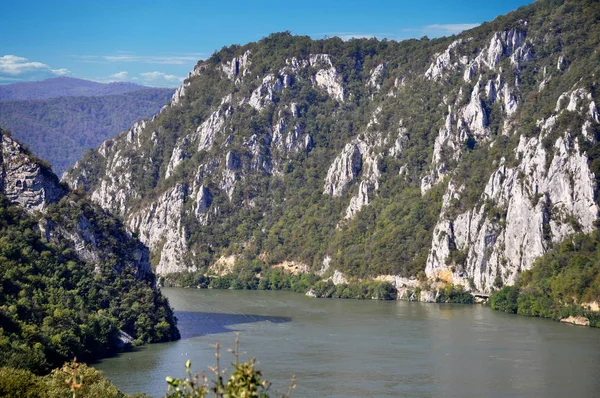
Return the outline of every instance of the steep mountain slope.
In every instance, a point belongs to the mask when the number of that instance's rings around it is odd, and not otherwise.
[[[235,255],[241,261],[259,260],[272,265],[284,263],[332,276],[336,284],[348,278],[381,277],[398,285],[414,283],[405,277],[439,279],[483,291],[514,281],[518,272],[531,268],[533,260],[573,233],[594,231],[598,213],[597,195],[599,114],[596,107],[600,41],[600,3],[582,0],[537,2],[453,38],[391,41],[326,39],[317,41],[284,33],[271,35],[259,42],[225,48],[197,65],[163,111],[88,153],[63,179],[71,186],[83,188],[104,208],[116,212],[151,250],[157,274],[208,268],[224,255]]]
[[[124,87],[128,89],[134,88],[137,90],[118,94],[104,95],[102,90],[84,90],[85,84],[80,91],[90,94],[97,93],[102,96],[82,96],[53,98],[41,100],[12,101],[0,102],[0,125],[12,131],[15,137],[28,145],[36,155],[50,162],[54,171],[59,175],[81,158],[86,151],[97,146],[130,126],[137,121],[154,115],[164,106],[175,90],[158,88],[146,88],[135,85]],[[101,85],[108,92],[120,90],[108,90],[105,85]]]
[[[67,77],[62,76],[34,82],[22,82],[3,85],[0,85],[0,101],[7,101],[45,99],[70,96],[97,96],[114,95],[137,91],[148,88],[147,87],[131,83],[124,82],[108,83],[100,83],[86,80]]]
[[[142,343],[173,340],[179,337],[173,313],[166,300],[155,287],[155,278],[150,269],[148,249],[126,231],[120,222],[85,198],[81,192],[70,192],[47,167],[0,128],[0,352],[0,365],[34,370],[42,373],[76,356],[84,360],[104,356],[128,342]]]

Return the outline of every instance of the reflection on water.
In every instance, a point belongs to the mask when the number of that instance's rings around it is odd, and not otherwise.
[[[149,346],[135,352],[104,360],[99,366],[114,383],[128,393],[144,391],[155,396],[163,396],[166,390],[165,375],[183,376],[185,360],[191,359],[194,369],[203,370],[214,363],[214,345],[218,340],[223,347],[232,347],[235,339],[234,331],[240,331],[242,350],[259,359],[259,367],[279,391],[286,391],[292,375],[296,375],[298,388],[294,396],[371,397],[399,396],[422,397],[593,397],[600,389],[600,330],[571,326],[545,320],[506,315],[480,306],[344,300],[315,300],[294,293],[174,289],[163,289],[176,310],[183,339],[177,342]]]

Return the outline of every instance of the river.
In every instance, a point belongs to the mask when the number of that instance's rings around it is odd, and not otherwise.
[[[233,356],[225,350],[234,346],[235,332],[239,332],[244,359],[250,356],[257,358],[266,379],[273,382],[272,391],[286,392],[292,375],[296,375],[295,397],[570,397],[600,397],[600,330],[562,324],[548,320],[504,314],[478,305],[431,304],[396,301],[313,299],[289,292],[208,290],[163,288],[178,316],[182,339],[176,342],[150,345],[94,364],[125,393],[145,392],[153,396],[164,396],[166,388],[165,376],[183,377],[186,360],[190,359],[194,370],[205,370],[215,363],[215,342],[222,344],[223,365],[232,362]]]

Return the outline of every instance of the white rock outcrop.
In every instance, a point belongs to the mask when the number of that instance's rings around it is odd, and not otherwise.
[[[155,271],[157,275],[164,275],[169,273],[195,270],[195,268],[186,263],[185,259],[188,254],[187,235],[182,220],[187,189],[184,184],[178,184],[166,192],[149,206],[130,216],[128,223],[130,230],[138,232],[140,240],[148,246],[152,252],[160,253],[160,258]]]
[[[503,57],[507,56],[511,57],[511,62],[517,66],[521,63],[530,61],[533,56],[532,46],[528,44],[521,48],[526,38],[526,33],[524,29],[526,22],[522,22],[522,27],[516,28],[501,32],[497,32],[492,36],[488,45],[482,49],[475,59],[472,60],[465,69],[463,78],[468,83],[483,68],[494,70],[498,65]]]
[[[196,195],[194,211],[196,218],[201,225],[208,225],[208,211],[212,203],[213,198],[212,195],[207,187],[203,185],[200,185],[197,190]]]
[[[360,137],[356,140],[357,146],[361,155],[361,180],[358,189],[358,193],[352,197],[346,210],[345,219],[350,219],[354,217],[358,211],[371,202],[375,193],[379,188],[379,182],[381,175],[378,162],[382,158],[382,154],[376,151],[378,144],[381,144],[381,135],[377,133],[370,136]]]
[[[348,143],[343,149],[341,153],[335,158],[329,169],[325,180],[323,193],[336,197],[341,195],[350,183],[356,179],[362,168],[362,155],[359,146],[355,143]]]
[[[125,156],[120,149],[115,152],[111,152],[109,157],[107,153],[107,168],[109,171],[96,189],[92,192],[91,199],[102,207],[115,212],[121,215],[125,215],[127,202],[133,198],[138,197],[138,193],[132,188],[133,186],[131,167],[131,158]]]
[[[337,71],[333,67],[328,69],[322,69],[317,72],[315,76],[315,81],[318,86],[324,88],[330,96],[339,101],[342,102],[344,101],[344,90],[341,84],[341,80],[338,75]]]
[[[219,109],[211,114],[208,119],[201,124],[196,130],[194,135],[192,137],[192,141],[197,143],[197,151],[210,150],[217,134],[222,131],[226,118],[231,112],[224,112]]]
[[[280,90],[283,88],[283,84],[282,79],[271,74],[269,74],[263,79],[261,84],[253,91],[249,100],[248,104],[257,110],[261,110],[270,103],[273,103],[274,93]]]
[[[189,155],[185,152],[183,148],[189,144],[189,139],[188,141],[186,136],[173,150],[170,160],[165,173],[165,179],[169,179],[179,164]]]
[[[6,134],[2,133],[0,135],[2,145],[0,155],[1,168],[0,173],[0,191],[12,202],[20,206],[29,212],[42,211],[46,209],[49,204],[56,202],[66,193],[58,184],[58,180],[50,170],[43,169],[19,144]]]
[[[467,65],[468,59],[466,56],[459,56],[458,47],[463,43],[463,39],[458,39],[449,45],[447,49],[443,52],[435,55],[435,60],[430,65],[425,74],[425,78],[431,80],[438,80],[444,77],[446,73],[452,72],[456,70],[461,66]]]
[[[250,73],[249,67],[251,64],[251,51],[247,50],[244,54],[238,57],[234,57],[231,61],[226,62],[221,65],[221,69],[228,79],[235,80],[239,75],[244,76]]]
[[[381,85],[383,81],[383,75],[387,67],[387,63],[380,64],[371,71],[369,79],[367,82],[367,86],[376,90],[377,91],[381,89]]]

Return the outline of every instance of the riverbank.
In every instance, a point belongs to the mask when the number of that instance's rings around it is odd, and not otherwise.
[[[538,293],[535,300],[521,292],[518,287],[506,287],[492,292],[488,295],[465,290],[462,286],[458,286],[438,281],[432,281],[404,278],[378,278],[366,280],[350,280],[339,273],[334,273],[328,277],[308,272],[292,272],[289,268],[260,267],[256,263],[254,267],[231,267],[221,275],[208,275],[204,272],[198,272],[166,275],[158,279],[161,286],[205,289],[258,290],[289,291],[307,295],[313,298],[329,298],[371,300],[400,300],[429,303],[487,304],[494,310],[521,315],[546,318],[582,326],[600,327],[600,314],[594,306],[588,306],[556,304]]]
[[[296,292],[315,298],[365,299],[372,300],[400,300],[426,302],[471,304],[475,302],[473,295],[461,286],[441,283],[430,284],[426,281],[412,280],[409,286],[405,285],[397,287],[394,282],[386,280],[376,279],[349,281],[344,277],[337,275],[326,278],[314,273],[293,273],[281,268],[256,268],[247,273],[240,270],[222,275],[208,275],[203,272],[199,272],[172,274],[159,278],[159,285],[166,287],[175,287],[209,289],[253,290],[279,290]]]

